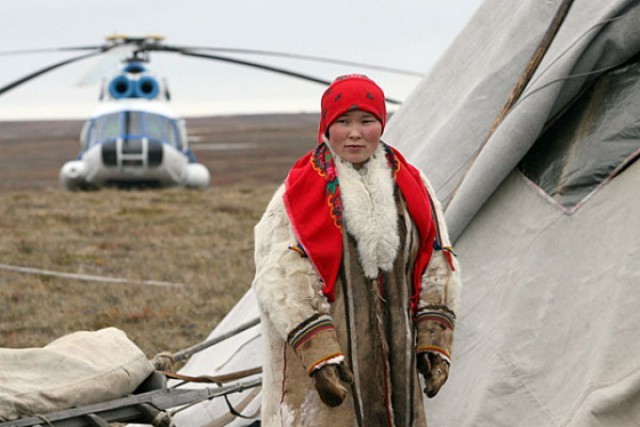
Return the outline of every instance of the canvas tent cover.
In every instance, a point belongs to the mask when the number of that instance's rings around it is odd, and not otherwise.
[[[639,137],[640,112],[639,103],[640,0],[487,0],[427,76],[393,117],[385,131],[384,140],[399,148],[410,161],[425,171],[446,207],[446,217],[462,268],[464,286],[456,330],[451,378],[435,399],[425,401],[429,426],[581,427],[640,426],[640,296],[640,198],[635,193],[640,186]],[[185,367],[186,373],[200,373],[218,359],[216,370],[251,367],[260,361],[262,339],[254,332],[246,332],[235,341],[202,353]],[[571,6],[519,99],[493,132],[492,127],[562,7]],[[211,335],[222,333],[258,314],[251,290]],[[227,408],[213,401],[185,413],[181,425],[209,422]],[[230,425],[247,425],[247,421],[236,419]],[[254,414],[256,401],[245,407]]]
[[[639,309],[640,200],[635,193],[640,186],[640,168],[636,160],[640,143],[640,100],[638,66],[640,46],[640,2],[624,0],[527,1],[490,0],[486,1],[460,36],[395,117],[386,137],[429,175],[440,198],[448,203],[446,216],[462,266],[464,287],[455,340],[452,375],[439,396],[427,404],[428,421],[437,426],[640,426],[640,313]],[[562,3],[572,3],[569,12],[519,100],[493,134],[491,126]]]

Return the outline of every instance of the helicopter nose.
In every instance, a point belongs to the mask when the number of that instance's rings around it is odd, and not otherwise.
[[[71,190],[78,188],[85,183],[86,166],[85,162],[77,160],[73,160],[64,164],[60,171],[59,178],[64,187]]]

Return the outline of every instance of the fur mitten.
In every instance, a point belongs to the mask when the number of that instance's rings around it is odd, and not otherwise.
[[[429,398],[436,395],[443,384],[447,381],[449,370],[455,316],[449,311],[443,308],[431,308],[420,310],[416,316],[417,340],[416,346],[418,371],[424,376],[426,386],[424,391]]]
[[[343,385],[341,381],[348,383],[353,383],[353,375],[349,369],[343,362],[339,364],[328,364],[316,370],[312,373],[314,384],[322,401],[327,405],[332,407],[340,405],[345,399],[347,392],[347,388]]]
[[[442,386],[447,381],[449,372],[449,363],[437,354],[424,352],[417,355],[417,366],[418,370],[423,376],[425,383],[424,393],[430,398],[434,397],[439,391]]]

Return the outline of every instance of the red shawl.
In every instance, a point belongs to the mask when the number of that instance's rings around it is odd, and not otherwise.
[[[323,292],[330,302],[334,302],[334,289],[342,259],[343,244],[342,229],[342,206],[339,186],[332,155],[326,144],[322,144],[296,162],[290,171],[285,181],[284,203],[298,241],[323,281]],[[414,267],[412,305],[415,308],[419,295],[422,275],[431,258],[436,231],[429,196],[417,169],[408,163],[397,150],[381,142],[384,148],[387,159],[392,169],[396,184],[407,204],[408,211],[420,234],[420,248]]]

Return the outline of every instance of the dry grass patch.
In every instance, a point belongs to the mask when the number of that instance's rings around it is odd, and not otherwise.
[[[151,280],[185,284],[182,289],[134,284],[112,284],[21,273],[0,270],[0,296],[3,306],[0,316],[0,347],[20,347],[41,346],[58,337],[77,330],[93,330],[112,325],[121,329],[151,357],[162,350],[177,351],[202,341],[250,286],[254,274],[253,255],[253,229],[277,185],[265,184],[260,186],[216,188],[203,192],[180,189],[130,192],[111,190],[83,193],[70,193],[62,190],[0,193],[0,263],[64,272],[142,280]]]

